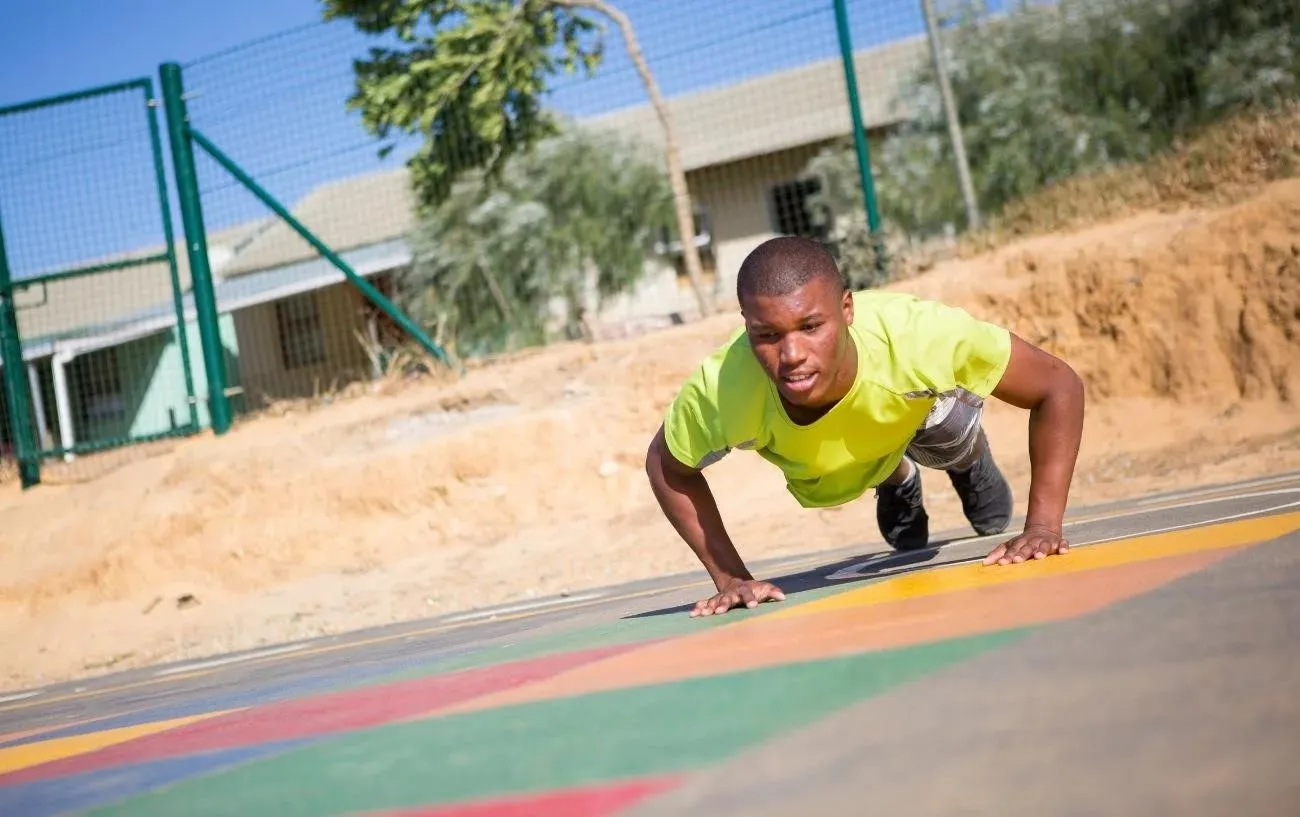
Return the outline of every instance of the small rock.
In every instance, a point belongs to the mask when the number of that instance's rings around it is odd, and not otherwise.
[[[599,472],[600,476],[607,479],[616,475],[620,469],[618,464],[612,460],[606,460],[600,465]]]

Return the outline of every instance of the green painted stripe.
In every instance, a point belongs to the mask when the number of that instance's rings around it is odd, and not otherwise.
[[[401,808],[584,785],[639,776],[699,770],[753,744],[807,724],[855,702],[1024,636],[1026,628],[903,648],[550,701],[536,702],[385,726],[344,735],[270,759],[184,782],[101,809],[92,814],[171,817],[182,815],[341,815],[369,810]]]

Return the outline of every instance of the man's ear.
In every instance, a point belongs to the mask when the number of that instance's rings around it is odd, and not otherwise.
[[[852,325],[854,317],[854,303],[852,290],[846,287],[843,293],[842,300],[842,307],[846,325]]]

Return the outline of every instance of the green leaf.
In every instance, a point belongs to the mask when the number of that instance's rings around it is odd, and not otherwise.
[[[542,0],[324,0],[326,19],[351,19],[360,30],[372,34],[396,33],[405,47],[372,48],[367,58],[354,62],[355,89],[346,102],[370,133],[383,139],[393,131],[423,135],[427,145],[409,161],[422,209],[435,206],[449,193],[451,183],[463,172],[481,168],[496,176],[507,159],[526,151],[555,132],[551,116],[545,113],[540,99],[558,74],[581,67],[594,72],[603,53],[602,30],[588,15]]]

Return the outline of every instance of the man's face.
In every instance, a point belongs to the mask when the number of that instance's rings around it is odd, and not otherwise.
[[[852,341],[848,331],[853,315],[852,295],[828,276],[816,278],[789,294],[778,296],[748,295],[741,305],[751,346],[762,367],[788,403],[799,407],[817,407],[833,403],[843,397],[854,372],[844,370],[851,361]]]

